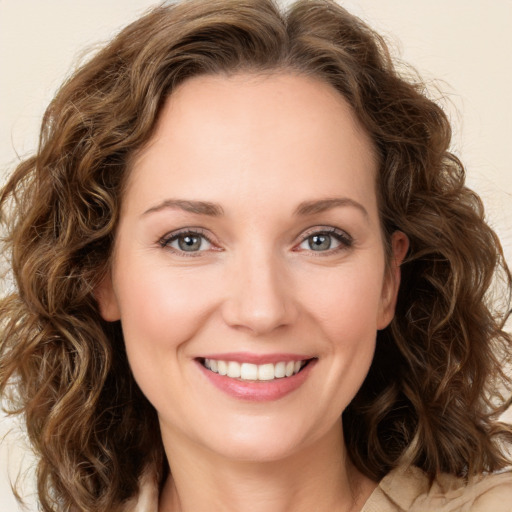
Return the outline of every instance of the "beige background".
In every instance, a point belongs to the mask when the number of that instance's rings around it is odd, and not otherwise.
[[[356,0],[340,0],[341,4],[368,21],[386,36],[405,61],[414,64],[427,79],[439,79],[446,98],[445,104],[453,121],[455,130],[453,149],[467,165],[469,183],[484,197],[490,222],[501,236],[508,260],[512,262],[512,174],[510,164],[510,149],[512,145],[512,68],[510,54],[512,47],[512,0],[506,0]],[[0,181],[4,178],[18,159],[32,151],[36,144],[39,123],[45,106],[84,49],[110,38],[123,26],[156,3],[150,0],[0,0]],[[8,474],[15,479],[19,460],[25,460],[24,467],[29,467],[31,460],[18,433],[10,433],[0,447],[0,512],[13,512],[19,509],[11,495]],[[15,424],[0,415],[0,438]],[[28,510],[37,510],[32,499],[28,499]]]

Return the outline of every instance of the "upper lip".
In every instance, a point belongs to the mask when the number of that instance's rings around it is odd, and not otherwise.
[[[197,359],[210,359],[226,361],[235,361],[241,363],[250,363],[259,365],[271,363],[275,364],[279,362],[298,361],[302,361],[312,359],[312,356],[303,354],[285,353],[261,354],[242,352],[230,352],[232,353],[210,354],[203,355]]]

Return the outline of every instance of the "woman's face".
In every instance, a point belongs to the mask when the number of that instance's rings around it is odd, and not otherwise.
[[[313,79],[287,74],[197,77],[182,84],[167,101],[151,141],[134,160],[122,208],[110,280],[104,282],[98,293],[102,315],[108,320],[121,320],[129,361],[137,383],[158,412],[164,442],[179,439],[227,457],[248,460],[274,460],[291,454],[339,431],[341,414],[362,384],[372,360],[377,330],[385,327],[392,318],[399,271],[386,272],[375,190],[376,161],[371,143],[341,96],[331,87]],[[395,235],[393,244],[397,260],[407,247],[403,236]]]

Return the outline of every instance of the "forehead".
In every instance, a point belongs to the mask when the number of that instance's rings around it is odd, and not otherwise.
[[[269,189],[296,195],[297,201],[310,199],[299,195],[328,196],[333,185],[342,180],[342,185],[360,198],[375,188],[376,157],[372,142],[360,124],[348,103],[332,86],[313,78],[286,73],[278,73],[269,75],[241,74],[230,76],[214,75],[198,76],[184,82],[168,98],[162,110],[154,133],[150,141],[134,160],[130,181],[139,196],[151,176],[157,191],[163,193],[172,180],[175,193],[182,194],[194,189],[193,195],[207,195],[220,183],[224,183],[227,189],[238,190],[241,194],[248,189],[265,194],[269,194]],[[194,197],[208,200],[208,197]]]

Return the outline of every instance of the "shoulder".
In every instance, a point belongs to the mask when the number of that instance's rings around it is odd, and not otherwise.
[[[442,474],[430,485],[428,478],[423,471],[414,467],[405,469],[398,468],[387,475],[380,483],[375,493],[375,497],[384,503],[388,502],[394,504],[388,507],[389,511],[426,512],[432,511],[441,512],[454,512],[463,510],[467,512],[512,512],[512,471],[505,471],[501,473],[484,475],[473,478],[468,482],[450,475]],[[377,503],[372,503],[373,494],[364,510],[370,512]]]
[[[479,482],[474,485],[476,491],[474,500],[471,508],[471,512],[482,512],[486,511],[505,512],[512,512],[512,470],[503,473],[490,475],[486,476]]]

